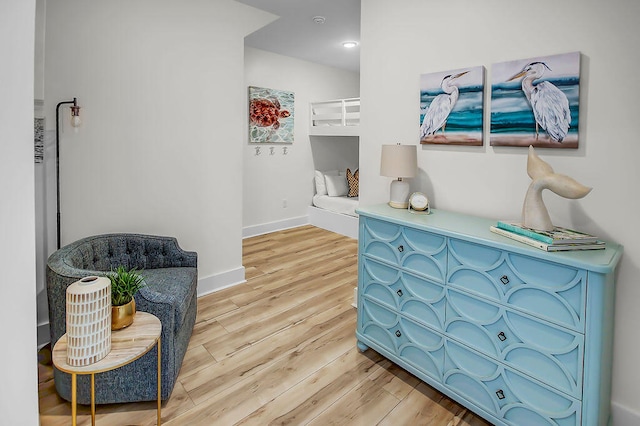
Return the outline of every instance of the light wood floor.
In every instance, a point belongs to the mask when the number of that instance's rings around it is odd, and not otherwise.
[[[195,328],[172,397],[162,407],[163,424],[171,425],[329,425],[382,425],[487,426],[484,421],[371,350],[361,353],[357,350],[355,337],[356,311],[351,305],[357,280],[357,241],[311,226],[306,226],[243,240],[243,263],[246,269],[247,282],[200,298]],[[53,383],[51,366],[39,365],[40,419],[42,426],[70,425],[70,404],[57,396]],[[155,402],[97,406],[97,425],[154,425],[156,417]],[[78,425],[90,424],[90,409],[79,405]]]

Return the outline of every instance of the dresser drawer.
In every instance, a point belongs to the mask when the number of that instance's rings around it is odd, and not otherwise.
[[[444,286],[416,276],[385,264],[364,257],[360,269],[361,294],[405,315],[410,318],[439,330],[443,330],[445,315],[445,291]]]
[[[442,378],[444,362],[444,337],[440,334],[401,315],[371,301],[365,296],[360,304],[358,311],[358,333],[365,338],[365,342],[375,348],[377,346],[387,351],[390,355],[411,365],[420,371],[440,382]]]
[[[571,329],[584,333],[586,301],[586,271],[579,269],[533,258],[462,240],[450,239],[448,246],[449,256],[448,285],[491,299]]]
[[[542,425],[553,425],[572,426],[579,425],[581,421],[581,402],[555,390],[489,358],[485,357],[450,339],[445,339],[446,350],[445,369],[443,383],[453,391],[498,418],[513,426]]]
[[[446,321],[445,330],[446,334],[468,346],[550,385],[559,390],[577,398],[581,398],[582,388],[582,360],[584,352],[584,338],[582,334],[547,323],[538,319],[450,288],[447,292]]]
[[[363,225],[361,238],[362,252],[365,256],[389,263],[428,278],[435,282],[444,283],[446,271],[446,238],[440,235],[400,226],[391,223],[369,218],[361,218]]]

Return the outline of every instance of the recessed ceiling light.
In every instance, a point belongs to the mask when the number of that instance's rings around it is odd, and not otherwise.
[[[324,16],[315,16],[311,19],[317,24],[323,24],[325,23],[326,19]]]
[[[356,41],[346,41],[342,43],[343,47],[348,48],[353,48],[359,45],[358,44]]]

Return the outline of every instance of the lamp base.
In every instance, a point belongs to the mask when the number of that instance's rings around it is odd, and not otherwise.
[[[407,209],[409,204],[408,201],[410,187],[409,183],[399,179],[391,182],[390,187],[390,199],[388,205],[394,208],[398,208]]]
[[[388,205],[391,207],[401,209],[407,209],[409,204],[408,203],[398,203],[390,201],[389,200]]]

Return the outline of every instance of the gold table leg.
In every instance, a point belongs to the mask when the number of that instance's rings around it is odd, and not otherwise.
[[[77,424],[77,388],[76,375],[74,372],[71,376],[71,384],[72,390],[71,388],[72,398],[72,426],[76,426]]]
[[[157,405],[157,425],[160,426],[161,424],[161,338],[159,337],[157,342],[157,346],[158,350],[157,351],[158,355],[157,366],[157,388],[158,392]]]

